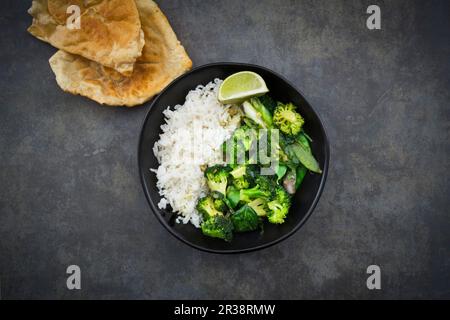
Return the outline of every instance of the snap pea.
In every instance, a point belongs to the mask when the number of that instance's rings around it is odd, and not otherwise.
[[[298,143],[293,143],[293,144],[289,146],[295,155],[302,164],[309,170],[317,173],[321,173],[322,171],[317,161],[314,157],[302,144]]]
[[[297,136],[297,140],[305,149],[307,151],[310,153],[312,153],[310,145],[308,138],[303,134],[305,133],[300,133],[298,137]]]

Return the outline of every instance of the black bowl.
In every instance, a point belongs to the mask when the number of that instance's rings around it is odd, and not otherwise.
[[[216,253],[238,253],[247,252],[268,247],[285,239],[298,230],[305,222],[311,214],[315,207],[323,190],[327,175],[329,158],[329,145],[323,125],[319,117],[301,93],[296,89],[285,79],[269,69],[255,65],[236,63],[215,63],[198,67],[176,79],[158,95],[152,103],[143,124],[138,149],[138,157],[140,176],[146,197],[154,213],[163,226],[174,236],[188,245],[201,250]],[[157,180],[155,174],[149,170],[158,166],[157,160],[153,153],[152,148],[155,142],[159,139],[160,127],[164,122],[162,111],[168,107],[183,103],[188,92],[200,84],[204,85],[216,78],[224,79],[231,74],[244,70],[256,72],[263,77],[270,91],[270,95],[275,99],[284,102],[292,102],[298,106],[302,115],[305,119],[305,131],[313,138],[312,151],[324,172],[320,175],[308,173],[295,197],[289,214],[284,224],[276,225],[265,222],[263,234],[258,231],[247,233],[235,234],[234,238],[230,244],[222,240],[204,236],[201,231],[190,224],[178,224],[174,221],[176,216],[169,210],[160,210],[156,205],[161,200],[156,185]]]

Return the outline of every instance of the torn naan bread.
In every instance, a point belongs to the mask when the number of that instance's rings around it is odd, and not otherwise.
[[[125,77],[116,71],[84,58],[59,50],[49,61],[52,69],[56,76],[57,83],[65,91],[75,94],[79,94],[90,98],[102,104],[117,106],[133,106],[141,104],[150,99],[157,94],[174,79],[188,70],[192,67],[192,63],[185,50],[178,40],[168,21],[154,1],[150,0],[135,0],[140,15],[142,28],[144,32],[146,44],[143,49],[141,57],[137,59],[131,77]]]
[[[79,55],[114,69],[127,76],[132,73],[135,61],[141,55],[144,44],[144,38],[138,12],[134,0],[33,0],[32,5],[28,12],[33,16],[33,23],[27,30],[34,36],[62,50]],[[71,5],[76,5],[80,10],[79,29],[77,29],[76,20],[71,19],[71,14],[66,13]],[[66,26],[67,21],[73,25]]]

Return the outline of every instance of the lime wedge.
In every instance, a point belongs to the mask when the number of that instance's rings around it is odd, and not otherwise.
[[[258,74],[254,72],[247,71],[243,71],[231,75],[224,80],[219,89],[218,100],[222,103],[227,104],[238,103],[248,99],[249,98],[263,95],[269,91],[262,77]]]

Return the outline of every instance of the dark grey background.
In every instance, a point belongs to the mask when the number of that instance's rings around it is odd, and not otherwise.
[[[47,61],[56,50],[25,32],[32,19],[26,13],[31,1],[3,0],[0,15],[0,102],[0,267],[1,297],[5,299],[24,298],[235,298],[278,299],[316,298],[450,298],[450,160],[450,1],[239,1],[158,1],[196,66],[211,62],[224,61],[250,62],[268,67],[284,75],[301,89],[324,121],[331,144],[330,172],[324,193],[312,217],[298,233],[275,247],[249,254],[220,256],[196,251],[173,238],[156,220],[145,200],[138,177],[136,155],[138,134],[149,104],[132,109],[103,107],[85,98],[64,93],[57,85]],[[369,291],[366,287],[366,267],[375,263],[382,268],[382,291]],[[369,31],[365,25],[368,4],[379,4],[382,11],[382,31]],[[82,291],[66,290],[66,266],[78,264],[82,271]]]

